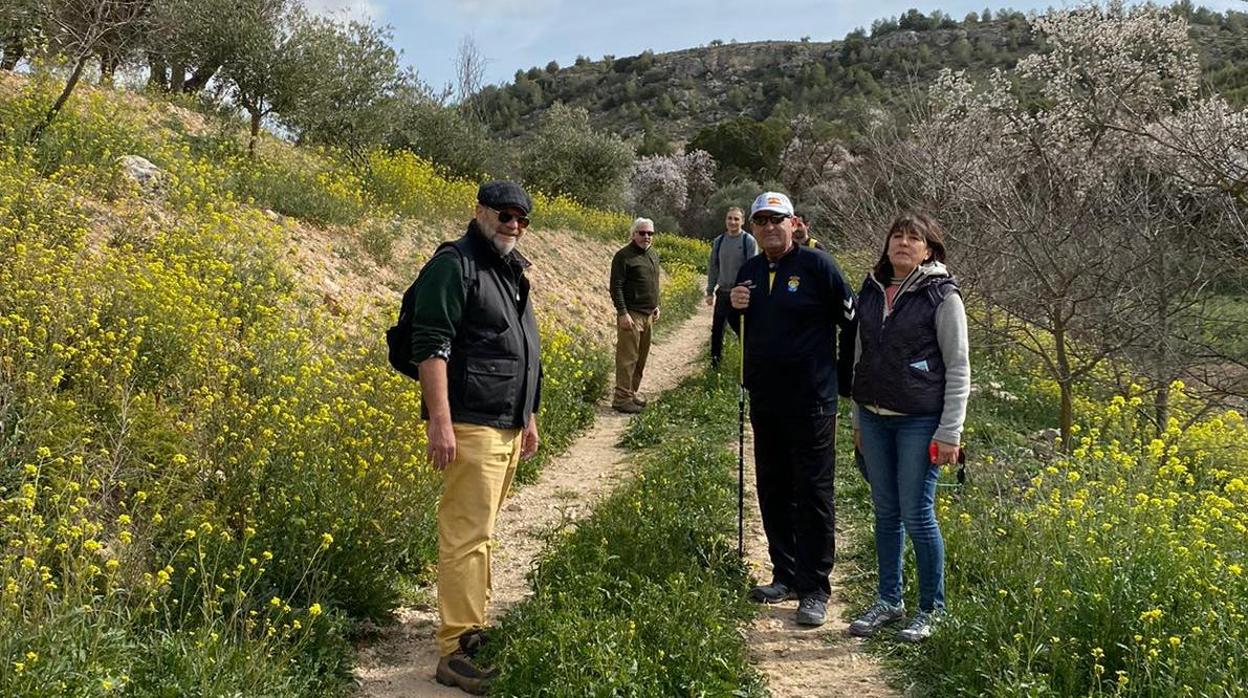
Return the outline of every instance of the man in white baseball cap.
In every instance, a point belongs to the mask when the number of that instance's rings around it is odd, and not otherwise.
[[[856,325],[854,295],[834,260],[825,252],[793,243],[794,208],[787,194],[764,191],[753,202],[749,224],[764,253],[744,262],[730,297],[733,308],[741,312],[744,328],[743,382],[750,395],[751,423],[754,431],[757,492],[773,570],[772,582],[753,587],[749,598],[760,603],[776,603],[798,598],[797,623],[814,627],[825,623],[834,553],[834,498],[835,431],[838,394],[849,397]]]

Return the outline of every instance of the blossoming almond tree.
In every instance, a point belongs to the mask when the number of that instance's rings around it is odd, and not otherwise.
[[[1166,422],[1167,385],[1197,363],[1208,363],[1218,347],[1206,344],[1193,352],[1209,291],[1244,255],[1245,208],[1235,199],[1244,139],[1235,140],[1245,113],[1234,113],[1215,97],[1202,101],[1199,61],[1188,40],[1186,21],[1167,10],[1114,3],[1051,11],[1032,22],[1045,48],[1021,60],[1012,72],[997,71],[981,86],[962,72],[943,71],[929,92],[929,101],[903,142],[879,145],[872,165],[858,173],[853,195],[875,201],[858,207],[876,231],[899,208],[917,206],[931,209],[951,233],[955,269],[973,296],[986,304],[990,328],[1034,354],[1061,390],[1061,436],[1069,444],[1076,385],[1092,378],[1108,358],[1133,357],[1155,391],[1157,422]]]

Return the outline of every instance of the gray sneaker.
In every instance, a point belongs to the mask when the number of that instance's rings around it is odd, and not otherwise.
[[[919,643],[929,638],[934,631],[936,625],[940,622],[943,611],[922,611],[913,617],[907,627],[897,633],[898,639],[913,643]]]
[[[827,608],[827,600],[814,595],[805,597],[800,600],[795,620],[798,625],[817,627],[822,625],[826,622]]]
[[[849,625],[848,630],[849,634],[859,637],[871,637],[882,627],[890,623],[904,618],[905,612],[904,602],[896,605],[891,604],[881,599],[877,599],[875,603]]]

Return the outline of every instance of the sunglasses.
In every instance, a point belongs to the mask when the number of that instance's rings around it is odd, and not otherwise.
[[[652,237],[654,235],[654,231],[636,231],[636,234],[648,237]]]
[[[518,223],[518,228],[525,229],[530,225],[530,219],[526,216],[513,214],[507,211],[502,211],[486,206],[486,208],[496,213],[500,223],[505,224],[511,222],[514,218]]]
[[[753,224],[762,226],[768,224],[778,225],[791,216],[784,214],[772,213],[774,214],[768,214],[754,215],[751,219]]]

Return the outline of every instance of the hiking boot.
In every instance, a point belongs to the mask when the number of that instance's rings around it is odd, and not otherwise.
[[[619,402],[613,403],[612,407],[615,411],[623,413],[632,414],[640,413],[644,407],[630,398],[627,402]]]
[[[752,601],[765,604],[776,604],[788,600],[797,598],[796,593],[788,586],[780,582],[774,582],[770,584],[753,586],[747,597]]]
[[[443,685],[457,687],[466,692],[475,695],[485,695],[489,689],[490,685],[498,673],[496,669],[481,667],[462,650],[441,658],[436,669],[435,678],[438,683]]]
[[[883,626],[903,618],[905,614],[904,602],[894,605],[878,598],[875,603],[849,625],[848,630],[849,634],[859,637],[871,637]]]
[[[827,601],[821,597],[812,595],[801,598],[795,618],[797,624],[805,626],[817,627],[822,625],[826,622],[827,608]]]
[[[897,632],[898,639],[908,642],[917,643],[924,641],[932,635],[943,614],[941,611],[921,611],[913,617],[907,627]]]
[[[469,658],[474,659],[487,643],[488,637],[484,628],[473,628],[460,635],[458,639],[460,650]]]

